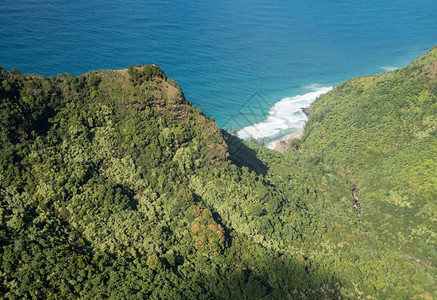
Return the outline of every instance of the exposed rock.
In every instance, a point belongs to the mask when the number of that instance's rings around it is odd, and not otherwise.
[[[289,148],[292,141],[296,139],[300,139],[302,137],[303,133],[304,132],[297,132],[299,133],[290,134],[279,139],[275,141],[274,142],[274,147],[273,149],[279,152],[283,153]]]
[[[306,107],[304,107],[300,108],[303,113],[304,113],[308,118],[312,113],[310,106]]]

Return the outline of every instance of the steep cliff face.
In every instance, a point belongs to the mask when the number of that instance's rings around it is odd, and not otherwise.
[[[349,80],[314,102],[311,108],[313,112],[306,126],[304,140],[301,146],[306,155],[314,161],[321,160],[333,166],[355,183],[362,209],[361,216],[364,225],[407,255],[427,262],[435,268],[437,264],[437,138],[437,47],[426,54],[418,58],[405,68],[388,73]]]

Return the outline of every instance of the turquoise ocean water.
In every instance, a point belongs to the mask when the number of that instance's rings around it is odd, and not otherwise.
[[[299,130],[306,119],[299,108],[308,105],[318,95],[344,80],[355,76],[378,73],[404,66],[415,57],[422,54],[437,44],[437,0],[370,0],[366,1],[344,0],[323,1],[307,0],[285,1],[210,1],[177,1],[129,0],[125,1],[2,0],[0,4],[0,65],[10,68],[16,67],[23,73],[55,75],[61,72],[68,72],[78,75],[94,69],[120,69],[128,65],[157,63],[172,78],[179,82],[188,100],[200,107],[207,115],[215,117],[218,124],[228,129],[238,129],[241,137],[251,136],[269,139]]]

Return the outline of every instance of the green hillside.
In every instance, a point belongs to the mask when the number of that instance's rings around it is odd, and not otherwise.
[[[322,97],[311,106],[312,114],[306,126],[302,149],[312,161],[323,161],[333,166],[356,185],[356,190],[362,209],[363,225],[405,255],[433,268],[437,266],[437,47],[414,61],[406,68],[383,74],[352,79],[340,85],[332,92]]]
[[[156,65],[129,67],[125,70],[91,72],[78,77],[68,74],[48,78],[34,75],[22,75],[16,70],[0,70],[0,294],[7,299],[40,298],[239,299],[281,299],[436,298],[437,275],[435,246],[436,222],[436,137],[436,60],[435,50],[404,70],[348,81],[314,103],[303,141],[283,155],[253,143],[246,143],[218,128],[213,121],[187,101],[176,82],[168,78]],[[354,190],[362,208],[361,223],[354,210]],[[361,128],[352,120],[362,121]]]

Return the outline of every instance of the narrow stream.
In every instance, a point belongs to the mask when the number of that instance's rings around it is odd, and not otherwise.
[[[361,207],[356,191],[356,186],[355,184],[353,185],[352,194],[354,198],[354,207],[355,213],[356,213],[360,223],[361,225]]]

